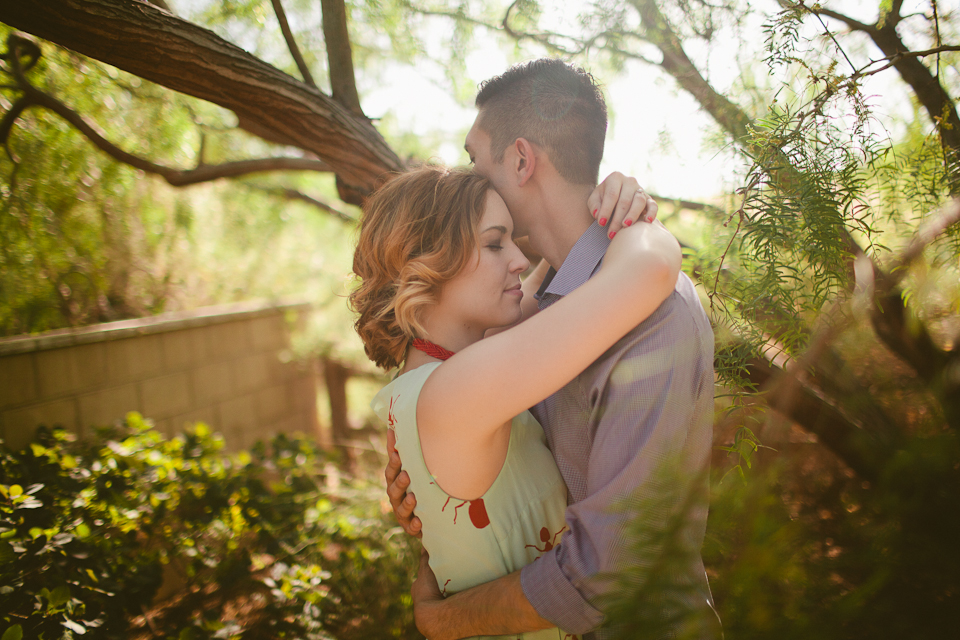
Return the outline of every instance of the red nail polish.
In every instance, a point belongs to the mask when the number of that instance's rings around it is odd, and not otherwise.
[[[598,209],[594,209],[592,213],[593,216],[595,217],[598,211]]]
[[[600,226],[605,226],[607,221],[607,218],[600,218],[599,221],[598,220]]]
[[[631,226],[632,225],[632,221],[628,219],[624,222],[624,226],[627,227]]]
[[[612,239],[613,239],[616,234],[616,232],[611,231],[609,234],[609,238]]]

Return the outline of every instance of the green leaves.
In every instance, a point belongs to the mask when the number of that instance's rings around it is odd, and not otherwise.
[[[21,640],[23,636],[22,627],[18,624],[8,627],[0,640]]]
[[[0,628],[15,622],[5,633],[54,638],[84,635],[120,639],[141,633],[159,633],[172,638],[257,637],[336,638],[407,637],[414,633],[411,610],[400,602],[409,588],[416,556],[405,536],[387,536],[391,524],[380,511],[380,489],[349,484],[335,495],[324,490],[320,469],[327,459],[311,442],[282,436],[237,456],[224,455],[222,438],[203,425],[171,441],[162,438],[141,415],[129,414],[126,425],[100,430],[95,440],[74,443],[64,431],[45,433],[22,453],[0,451]],[[175,607],[161,602],[173,596]]]
[[[729,474],[736,471],[742,480],[746,481],[746,477],[743,469],[744,464],[748,469],[752,468],[752,458],[759,448],[763,448],[775,450],[770,447],[763,445],[751,429],[745,426],[740,426],[735,433],[733,444],[716,448],[728,452],[736,461],[734,465],[726,472],[720,482]]]

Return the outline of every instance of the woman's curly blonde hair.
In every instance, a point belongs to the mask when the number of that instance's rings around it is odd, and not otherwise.
[[[442,286],[461,272],[479,246],[478,227],[484,210],[487,191],[491,188],[488,180],[466,169],[453,169],[432,165],[426,165],[396,176],[375,192],[365,203],[352,270],[359,283],[349,296],[349,305],[359,316],[354,326],[362,340],[368,357],[380,367],[387,369],[400,366],[414,337],[423,336],[422,313],[425,307],[437,303]]]

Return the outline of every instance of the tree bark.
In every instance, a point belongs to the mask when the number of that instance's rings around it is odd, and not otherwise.
[[[149,4],[132,0],[10,0],[0,3],[0,21],[163,86],[216,104],[235,112],[242,128],[268,141],[305,149],[326,161],[341,180],[358,190],[351,201],[359,203],[359,195],[376,189],[385,173],[402,169],[402,162],[369,122],[317,90],[293,78],[208,31],[169,14]]]

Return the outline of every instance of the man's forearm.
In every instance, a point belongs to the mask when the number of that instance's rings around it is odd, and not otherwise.
[[[479,635],[506,635],[549,628],[555,625],[540,616],[524,595],[520,580],[520,572],[518,571],[498,579],[455,594],[442,600],[434,600],[415,604],[415,614],[418,628],[430,640],[454,640]]]

